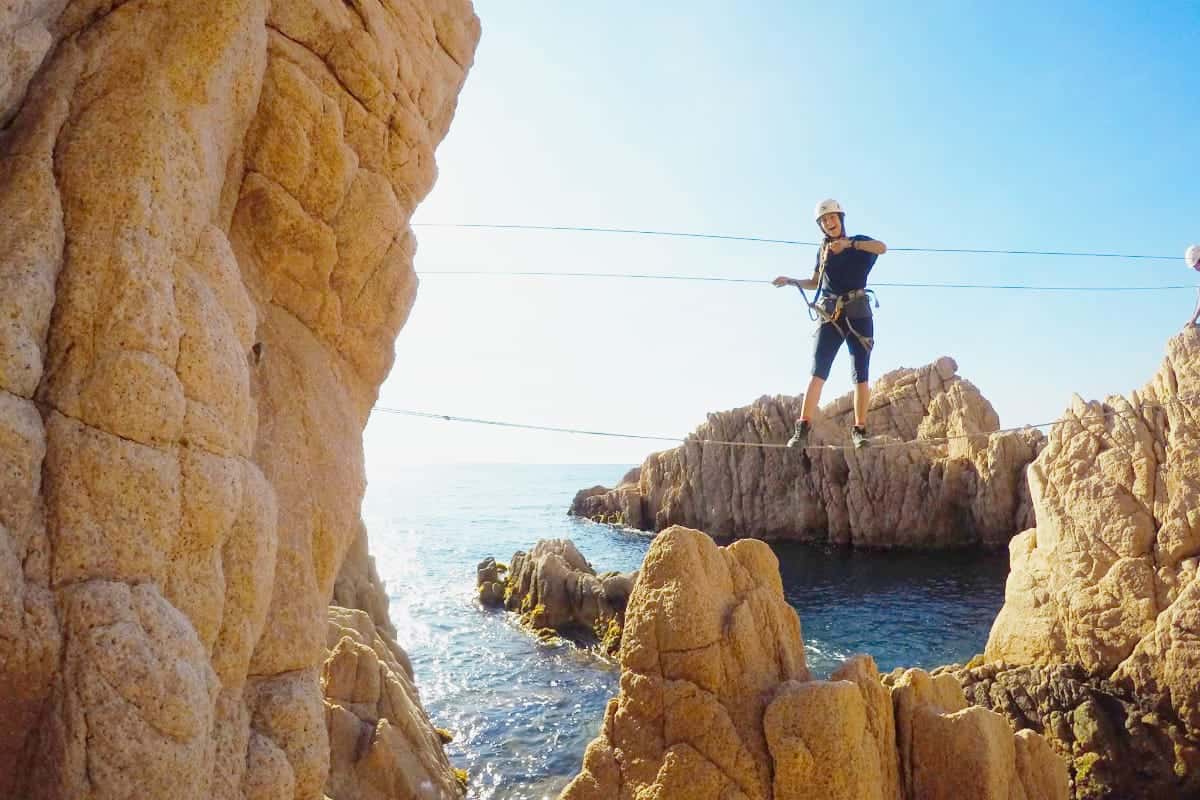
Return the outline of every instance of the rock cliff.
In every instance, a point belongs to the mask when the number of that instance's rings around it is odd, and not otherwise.
[[[433,149],[446,132],[480,32],[468,0],[18,0],[0,10],[0,399],[0,720],[0,797],[320,798],[331,772],[320,676],[326,648],[327,609],[344,557],[361,530],[359,507],[365,486],[360,436],[416,292],[409,216],[435,179]]]
[[[945,357],[923,368],[897,370],[882,377],[874,384],[867,423],[875,443],[862,450],[824,448],[820,445],[846,446],[853,413],[849,394],[828,405],[813,419],[812,449],[802,453],[775,447],[789,439],[802,399],[764,396],[748,407],[711,414],[681,447],[652,454],[616,488],[593,487],[578,493],[570,513],[647,530],[662,530],[674,523],[699,528],[717,537],[793,539],[862,547],[936,548],[970,546],[999,547],[1033,523],[1024,472],[1044,442],[1037,430],[1000,433],[998,416],[974,385],[958,376],[955,361]]]
[[[992,674],[970,678],[987,688],[975,694],[998,709],[1012,708],[1014,696],[1038,698],[1022,707],[1026,725],[1046,733],[1060,750],[1073,756],[1075,769],[1086,773],[1089,797],[1181,796],[1199,791],[1196,774],[1200,756],[1200,587],[1196,579],[1200,550],[1200,330],[1190,328],[1170,339],[1161,369],[1142,390],[1094,403],[1076,397],[1028,472],[1037,525],[1014,538],[1010,546],[1011,569],[1003,608],[993,626],[985,653]]]

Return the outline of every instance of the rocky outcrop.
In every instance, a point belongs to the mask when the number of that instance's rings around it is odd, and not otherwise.
[[[487,608],[500,608],[504,606],[508,566],[495,560],[494,557],[488,557],[477,565],[477,598],[481,605]]]
[[[493,558],[486,559],[477,568],[478,596],[484,606],[503,607],[520,614],[522,624],[543,635],[560,634],[587,646],[595,645],[606,655],[615,655],[620,646],[626,607],[638,573],[609,572],[598,574],[569,539],[539,540],[529,553],[519,551],[513,555],[510,566],[502,570]]]
[[[1089,675],[1078,665],[1014,666],[992,663],[950,670],[961,683],[969,702],[1002,714],[1015,729],[1039,732],[1069,764],[1073,780],[1073,797],[1082,800],[1117,798],[1124,800],[1151,800],[1200,796],[1200,743],[1188,736],[1182,725],[1171,721],[1155,708],[1151,698],[1139,697],[1122,685]]]
[[[853,411],[849,394],[825,407],[813,421],[812,448],[803,453],[759,444],[780,445],[789,438],[802,398],[764,396],[748,407],[713,414],[678,448],[652,454],[613,490],[596,487],[579,492],[571,508],[572,514],[647,530],[661,530],[674,524],[694,526],[721,538],[794,539],[860,547],[940,548],[979,545],[996,548],[1033,523],[1024,472],[1042,445],[1043,435],[1035,430],[999,433],[999,417],[975,386],[958,376],[954,360],[945,357],[926,367],[893,371],[874,384],[868,419],[874,445],[859,451],[846,448]]]
[[[1038,665],[1046,670],[1017,672],[1026,694],[1039,692],[1037,675],[1055,675],[1065,669],[1087,688],[1106,687],[1103,702],[1086,692],[1041,708],[1031,726],[1046,725],[1053,712],[1075,714],[1085,700],[1096,700],[1086,713],[1108,721],[1094,726],[1100,736],[1059,736],[1076,757],[1074,769],[1105,773],[1101,782],[1117,787],[1110,792],[1082,796],[1133,797],[1152,779],[1160,781],[1145,791],[1170,795],[1193,778],[1200,727],[1200,587],[1196,579],[1200,544],[1200,331],[1188,329],[1169,340],[1166,359],[1153,379],[1139,393],[1090,403],[1076,397],[1062,420],[1051,429],[1047,445],[1028,472],[1037,526],[1014,538],[1010,547],[1011,568],[1003,607],[991,631],[985,657],[1015,667]],[[1126,746],[1137,748],[1138,764],[1114,766]],[[1142,736],[1141,725],[1153,730]]]
[[[449,800],[463,797],[466,777],[457,775],[445,756],[441,734],[433,727],[422,707],[409,663],[395,659],[392,642],[385,641],[366,612],[330,606],[327,640],[328,652],[321,674],[326,724],[329,740],[331,769],[325,790],[329,797],[339,800],[390,800],[397,797],[418,800]]]
[[[409,216],[434,179],[433,149],[447,130],[480,30],[467,0],[161,0],[157,3],[20,0],[0,9],[0,183],[0,638],[0,798],[319,798],[329,773],[329,750],[319,678],[325,651],[326,610],[344,556],[359,532],[364,479],[361,435],[416,289]]]
[[[1169,340],[1167,358],[1156,376],[1139,393],[1090,403],[1076,397],[1062,420],[1052,428],[1046,448],[1029,470],[1036,525],[1011,543],[1011,571],[1004,605],[990,635],[986,657],[1018,664],[1067,662],[1081,665],[1089,674],[1109,675],[1118,670],[1141,687],[1156,683],[1173,694],[1176,706],[1200,732],[1200,683],[1175,671],[1193,661],[1191,637],[1179,635],[1192,625],[1187,616],[1200,612],[1200,585],[1194,580],[1200,556],[1200,428],[1200,332],[1191,328]]]
[[[889,690],[882,685],[873,662],[865,656],[849,660],[826,681],[812,680],[806,666],[799,619],[784,598],[777,560],[765,543],[747,539],[720,549],[701,531],[671,527],[654,540],[631,598],[621,650],[620,695],[609,702],[600,734],[587,748],[582,771],[562,793],[564,800],[652,797],[661,800],[740,798],[747,800],[911,800],[976,798],[980,800],[1066,800],[1068,788],[1066,767],[1039,735],[1026,731],[1015,735],[1000,715],[968,705],[956,680],[948,675],[936,678],[911,669]]]
[[[366,527],[360,522],[354,539],[344,557],[335,582],[331,605],[351,609],[359,609],[368,613],[379,635],[395,649],[400,649],[396,643],[397,633],[389,615],[389,599],[383,582],[378,575],[374,558],[369,553]]]

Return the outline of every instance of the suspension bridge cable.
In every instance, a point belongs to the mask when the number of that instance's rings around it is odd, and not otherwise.
[[[572,278],[624,279],[735,283],[767,285],[771,284],[771,280],[717,276],[627,273],[528,271],[449,270],[421,270],[417,276],[497,277]],[[1133,291],[1162,291],[1200,288],[1196,285],[1182,284],[1147,286],[1053,286],[1026,284],[981,284],[947,283],[872,282],[870,287],[897,288],[991,290],[1110,292]]]
[[[455,223],[412,223],[412,227],[522,231],[597,233],[749,242],[798,246],[819,246],[819,242],[742,235],[585,226],[560,226],[513,224]],[[1172,256],[1102,252],[1005,249],[908,247],[888,247],[889,251],[927,253],[1075,257],[1174,261],[1178,257]]]
[[[603,437],[678,442],[683,440],[676,437],[608,432],[509,422],[418,411],[377,406],[372,411],[392,414],[448,421],[469,423],[529,430],[576,434]]]
[[[372,411],[389,414],[528,430],[554,432],[602,437],[673,442],[679,444],[691,444],[768,449],[787,448],[783,442],[745,442],[739,441],[622,433],[520,423],[377,406]],[[1132,409],[1122,411],[1114,409],[1099,414],[1077,417],[1069,416],[1054,421],[1030,424],[977,433],[899,441],[872,442],[867,449],[877,449],[946,443],[953,441],[983,437],[996,433],[1012,433],[1074,422],[1081,424],[1116,417],[1135,415],[1146,408],[1164,408],[1200,399],[1200,395],[1178,396],[1164,402],[1141,401]],[[804,450],[854,450],[852,445],[831,445],[808,445]]]

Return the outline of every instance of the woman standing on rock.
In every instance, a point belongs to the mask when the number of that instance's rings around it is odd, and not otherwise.
[[[870,300],[866,291],[867,278],[878,256],[887,251],[885,243],[864,235],[846,236],[844,211],[836,200],[828,199],[817,204],[815,218],[824,235],[812,277],[806,281],[780,276],[772,282],[777,287],[790,285],[809,290],[817,290],[816,300],[809,306],[821,321],[816,336],[811,380],[804,396],[802,411],[787,447],[805,447],[811,429],[810,420],[818,406],[823,385],[828,378],[832,363],[843,342],[847,342],[852,358],[852,378],[855,384],[854,399],[854,424],[851,434],[853,445],[859,449],[867,444],[866,423],[869,395],[869,364],[874,332]]]

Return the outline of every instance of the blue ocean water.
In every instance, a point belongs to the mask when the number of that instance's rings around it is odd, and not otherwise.
[[[637,569],[650,544],[650,537],[568,517],[565,513],[576,490],[599,483],[613,485],[629,465],[435,465],[407,467],[370,475],[363,513],[380,575],[386,581],[399,640],[411,658],[422,699],[435,724],[456,734],[448,750],[454,764],[469,771],[472,799],[500,800],[553,798],[579,769],[586,744],[597,734],[607,700],[617,692],[618,672],[610,665],[570,646],[544,646],[516,627],[506,613],[483,611],[474,601],[475,565],[489,554],[507,562],[516,550],[527,550],[540,538],[570,537],[598,571]],[[983,649],[989,627],[1002,603],[1007,555],[861,553],[831,552],[796,544],[775,544],[788,599],[799,612],[811,669],[822,676],[853,652],[870,652],[883,672],[897,666],[931,666],[965,660]]]

